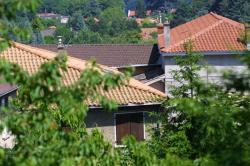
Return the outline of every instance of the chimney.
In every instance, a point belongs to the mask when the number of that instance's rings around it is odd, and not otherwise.
[[[170,45],[170,24],[168,20],[167,19],[164,23],[164,36],[165,44],[165,48],[168,48]]]
[[[57,36],[58,38],[58,44],[57,49],[59,50],[63,50],[64,48],[64,46],[62,40],[62,36]]]
[[[245,29],[246,31],[246,38],[247,50],[250,51],[250,25],[246,25]]]
[[[163,34],[164,30],[164,27],[162,23],[162,17],[160,11],[159,14],[159,24],[157,26],[157,33],[159,34]]]
[[[164,31],[164,27],[162,23],[159,23],[157,26],[157,33],[159,34],[163,34]]]

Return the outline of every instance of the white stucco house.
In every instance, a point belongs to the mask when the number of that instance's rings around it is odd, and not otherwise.
[[[227,70],[242,71],[245,67],[240,60],[239,55],[243,55],[247,48],[250,49],[246,44],[246,41],[243,41],[243,37],[246,32],[245,29],[249,29],[248,27],[246,28],[244,24],[234,21],[211,12],[203,16],[197,18],[191,21],[171,29],[169,23],[167,22],[158,25],[158,44],[161,56],[162,63],[162,67],[165,73],[165,91],[167,92],[170,85],[175,83],[171,74],[171,70],[178,70],[178,66],[176,65],[174,57],[179,56],[185,56],[185,52],[184,45],[186,42],[191,41],[193,46],[194,51],[200,53],[204,56],[204,61],[203,63],[207,65],[209,69],[203,69],[200,74],[204,80],[214,82],[219,82],[222,75],[222,71]]]

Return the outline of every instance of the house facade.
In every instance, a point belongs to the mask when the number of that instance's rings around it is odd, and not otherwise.
[[[6,83],[2,83],[1,85],[0,83],[0,107],[4,107],[2,106],[8,107],[9,105],[9,101],[11,97],[15,97],[16,96],[17,86],[11,85]]]
[[[142,141],[150,138],[150,132],[152,129],[157,127],[156,120],[150,115],[154,112],[161,111],[160,105],[156,104],[151,105],[123,106],[119,107],[117,111],[112,112],[108,112],[103,110],[99,108],[93,108],[89,110],[88,115],[85,122],[88,130],[91,130],[95,128],[99,129],[103,133],[105,138],[111,142],[114,146],[118,146],[122,144],[121,142],[124,137],[128,135],[133,135],[138,141]]]
[[[85,120],[84,118],[86,126],[89,131],[95,128],[99,129],[103,133],[105,138],[111,142],[115,146],[120,145],[123,138],[129,135],[133,135],[139,141],[147,139],[149,135],[148,133],[149,129],[155,126],[156,122],[150,115],[150,113],[160,111],[161,102],[166,98],[165,94],[132,78],[128,82],[118,88],[110,89],[106,91],[97,91],[101,95],[109,99],[117,102],[119,106],[118,109],[111,112],[106,111],[101,108],[99,103],[91,101],[85,101],[89,106],[89,111]],[[9,62],[17,64],[31,75],[37,71],[42,64],[56,57],[57,53],[46,50],[33,47],[17,43],[13,43],[12,47],[9,48],[0,54],[0,58],[3,58]],[[62,83],[66,86],[74,84],[80,77],[80,73],[84,71],[87,62],[83,60],[69,56],[68,55],[67,67],[67,71],[63,74]],[[118,70],[102,65],[98,65],[105,71],[112,72],[116,74],[122,74]]]
[[[202,62],[200,62],[205,68],[201,70],[199,74],[205,81],[209,82],[220,83],[222,72],[228,70],[232,70],[238,72],[243,70],[247,67],[240,61],[240,56],[244,55],[244,53],[247,49],[245,41],[242,40],[242,38],[245,33],[245,25],[211,12],[203,16],[197,18],[191,21],[176,27],[170,30],[169,22],[164,22],[166,23],[158,25],[158,43],[162,60],[162,68],[164,69],[165,77],[165,82],[166,94],[170,85],[176,84],[170,72],[179,68],[176,64],[175,59],[176,56],[184,56],[186,55],[184,47],[184,43],[191,42],[192,44],[194,52],[202,54],[204,57]]]

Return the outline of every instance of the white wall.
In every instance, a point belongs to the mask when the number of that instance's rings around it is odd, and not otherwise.
[[[246,65],[245,67],[240,61],[240,59],[238,56],[230,55],[210,55],[208,56],[204,56],[204,62],[200,63],[207,69],[202,69],[199,73],[204,80],[210,82],[219,83],[223,72],[228,70],[232,70],[238,72],[242,71],[242,70],[246,69]],[[171,71],[180,69],[179,68],[175,62],[174,57],[172,57],[168,56],[164,57],[164,61],[163,65],[165,72],[165,77],[166,83],[165,90],[167,94],[170,85],[172,84],[176,85],[176,83],[173,79],[172,74],[171,76]]]
[[[15,136],[10,133],[12,132],[10,132],[5,128],[2,132],[1,134],[0,132],[0,147],[5,148],[7,148],[12,149],[15,145]]]

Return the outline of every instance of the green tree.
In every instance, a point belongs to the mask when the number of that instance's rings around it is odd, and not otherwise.
[[[137,0],[136,3],[136,16],[140,18],[144,18],[146,15],[146,8],[144,2],[144,0]]]
[[[162,114],[158,115],[161,123],[161,127],[153,132],[153,139],[149,143],[150,148],[158,155],[164,157],[166,153],[174,154],[182,158],[188,158],[193,160],[195,164],[206,165],[249,165],[250,159],[248,155],[250,150],[250,143],[248,138],[250,134],[249,131],[250,126],[249,111],[250,106],[249,85],[250,80],[249,78],[250,68],[241,74],[230,71],[225,76],[223,85],[216,85],[208,83],[203,83],[200,79],[197,74],[199,68],[197,65],[197,57],[190,56],[188,61],[188,53],[180,62],[177,57],[177,63],[181,66],[178,74],[177,81],[184,80],[182,84],[175,89],[173,95],[174,97],[164,103],[165,110]],[[250,54],[249,52],[244,55],[246,64],[250,64]],[[185,67],[182,67],[183,63]]]
[[[102,39],[102,38],[98,32],[94,32],[89,30],[82,30],[74,40],[75,40],[74,43],[85,44],[101,44],[103,42]]]
[[[90,0],[92,1],[87,1],[84,7],[84,10],[82,12],[84,17],[88,18],[89,17],[96,17],[100,15],[101,11],[99,2],[96,0]]]
[[[246,22],[250,22],[250,3],[249,1],[241,0],[222,0],[219,4],[218,2],[219,10],[217,12],[227,17],[237,21]]]
[[[122,0],[98,0],[99,3],[102,10],[105,10],[109,8],[117,8],[115,7],[122,9],[124,8],[124,1]]]
[[[116,43],[129,44],[134,44],[139,43],[141,42],[141,38],[142,38],[140,33],[137,31],[126,31],[116,37],[106,37],[106,39],[105,39],[107,43],[118,44]]]
[[[193,52],[193,45],[191,40],[183,44],[186,52],[186,55],[182,57],[183,56],[177,56],[175,59],[176,63],[179,67],[179,69],[177,70],[173,70],[171,74],[172,74],[174,80],[176,85],[172,85],[172,89],[170,89],[171,94],[176,97],[183,97],[187,96],[194,97],[198,87],[201,80],[199,75],[198,73],[201,69],[201,65],[198,63],[202,61],[202,55]]]
[[[157,155],[164,157],[168,153],[174,154],[179,156],[183,158],[191,157],[193,150],[191,146],[191,143],[186,134],[186,130],[187,130],[192,126],[186,114],[182,111],[175,108],[171,103],[172,100],[165,102],[163,106],[167,108],[166,112],[161,113],[163,114],[155,115],[162,121],[162,127],[157,129],[153,133],[153,138],[150,145]],[[192,40],[189,41],[183,44],[186,52],[186,56],[178,56],[174,59],[179,68],[177,70],[173,70],[171,74],[172,74],[174,80],[174,84],[170,87],[170,94],[176,99],[189,98],[193,98],[197,97],[199,88],[201,84],[201,80],[198,74],[202,67],[198,63],[202,61],[202,56],[199,54],[193,52]]]
[[[34,13],[39,4],[39,1],[30,0],[26,0],[24,4],[23,1],[15,0],[5,0],[0,2],[0,27],[1,31],[0,36],[1,40],[0,41],[0,52],[10,44],[10,39],[14,39],[12,38],[23,40],[28,40],[29,36],[29,28],[25,29],[22,28],[22,25],[18,24],[17,25],[18,19],[18,14],[23,12],[27,12]]]
[[[120,32],[124,30],[125,27],[124,27],[126,20],[125,21],[125,16],[122,10],[123,9],[117,8],[109,8],[105,10],[104,10],[101,15],[100,17],[100,21],[98,25],[99,26],[98,31],[103,34],[107,34],[111,36],[115,36],[120,33]]]
[[[16,137],[17,146],[11,151],[4,155],[1,165],[17,165],[21,164],[42,165],[60,165],[64,163],[66,165],[76,165],[80,164],[87,165],[93,165],[96,163],[102,163],[102,165],[117,165],[116,153],[112,152],[112,148],[110,144],[104,141],[103,136],[96,131],[88,134],[84,125],[83,120],[86,115],[88,106],[86,102],[86,98],[102,103],[103,107],[109,110],[117,106],[95,92],[97,87],[104,86],[108,89],[118,85],[126,76],[110,74],[103,71],[94,64],[89,64],[88,69],[83,72],[80,79],[74,86],[66,87],[60,82],[63,75],[62,71],[66,71],[66,56],[58,56],[55,60],[41,66],[41,69],[35,74],[31,76],[16,65],[12,65],[2,60],[0,66],[1,75],[9,82],[20,86],[18,94],[12,105],[12,110],[7,111],[3,120],[8,128]],[[64,129],[65,126],[69,127],[70,131]],[[22,114],[13,110],[20,110]],[[15,76],[10,74],[14,72]]]
[[[61,36],[64,38],[62,39],[64,44],[68,44],[73,42],[74,34],[75,33],[68,28],[64,26],[60,26],[58,27],[57,28],[55,32],[54,37],[55,38],[59,37],[57,36]]]
[[[68,25],[71,29],[72,28],[74,29],[72,30],[79,31],[83,29],[86,28],[85,21],[84,23],[83,17],[80,11],[75,12],[72,16],[71,16],[69,20]]]
[[[85,70],[80,76],[79,80],[72,85],[68,86],[64,86],[61,81],[63,76],[67,69],[66,62],[68,57],[61,54],[52,60],[41,65],[40,69],[35,73],[31,75],[22,69],[16,64],[11,64],[3,59],[0,60],[0,75],[8,82],[19,86],[17,97],[12,102],[10,108],[1,108],[1,116],[0,131],[2,131],[3,127],[7,127],[16,137],[16,146],[11,150],[0,148],[0,165],[91,165],[123,165],[126,161],[123,150],[113,149],[109,143],[105,141],[101,133],[96,130],[89,133],[86,131],[86,127],[83,122],[88,110],[87,100],[92,100],[101,104],[105,110],[110,110],[118,106],[113,102],[108,100],[96,91],[97,87],[106,90],[116,87],[123,83],[131,73],[128,71],[123,74],[115,74],[98,67],[98,65],[93,62],[88,63]],[[127,147],[127,155],[133,159],[131,165],[161,165],[165,163],[180,165],[191,165],[191,161],[183,160],[168,155],[164,160],[158,160],[154,154],[150,153],[144,143],[138,145],[133,138],[124,142]],[[7,41],[8,38],[2,40]],[[3,5],[9,5],[8,3]]]

